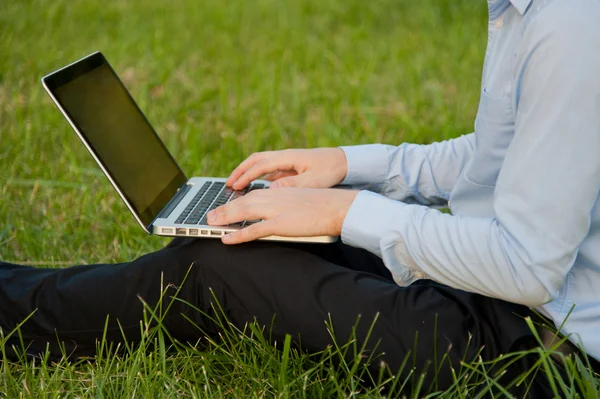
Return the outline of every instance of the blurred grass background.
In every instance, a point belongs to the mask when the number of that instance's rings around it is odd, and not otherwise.
[[[467,0],[282,0],[144,0],[0,0],[0,260],[46,267],[84,263],[125,261],[161,247],[167,240],[144,234],[69,126],[42,89],[39,78],[94,51],[104,52],[187,175],[225,176],[245,157],[255,151],[293,147],[332,146],[376,142],[398,144],[404,141],[424,143],[454,137],[471,131],[479,95],[479,83],[487,36],[487,2]],[[222,342],[214,342],[203,352],[193,347],[167,354],[156,348],[154,330],[137,352],[125,358],[104,357],[80,365],[71,363],[12,365],[1,362],[0,397],[235,397],[253,395],[324,397],[330,394],[355,398],[360,377],[294,352],[291,357],[258,339],[240,339],[236,330]],[[464,365],[476,381],[460,377],[455,389],[438,397],[462,397],[475,390],[480,376],[488,386],[495,376],[487,375],[487,364]],[[588,392],[597,392],[597,382],[588,374],[573,373],[578,384],[591,384]],[[380,396],[379,386],[366,395]]]
[[[49,266],[62,266],[77,263],[124,261],[164,245],[164,239],[145,236],[73,132],[42,89],[40,77],[94,51],[103,51],[188,176],[197,175],[225,176],[240,161],[254,151],[292,147],[332,146],[373,142],[397,143],[441,140],[471,131],[479,93],[480,71],[486,44],[487,8],[486,1],[454,0],[375,0],[371,1],[303,0],[199,0],[118,0],[94,1],[0,0],[0,245],[0,259]]]

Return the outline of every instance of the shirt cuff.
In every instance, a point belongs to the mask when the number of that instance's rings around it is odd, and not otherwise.
[[[411,259],[407,253],[400,257],[393,247],[401,243],[403,237],[393,232],[401,226],[396,225],[401,221],[407,221],[411,219],[411,211],[415,207],[404,203],[393,200],[369,191],[361,191],[356,197],[348,211],[342,227],[341,236],[343,243],[355,247],[362,248],[380,257],[391,272],[396,283],[403,286],[408,285],[419,279],[428,277]],[[404,258],[403,262],[398,258]]]
[[[384,182],[387,177],[388,171],[388,152],[385,145],[379,144],[367,144],[369,145],[346,146],[339,147],[344,151],[347,161],[348,170],[345,179],[340,183],[346,185],[365,184],[363,183],[378,184]]]
[[[359,192],[350,207],[343,222],[341,238],[344,243],[351,246],[363,248],[376,255],[382,258],[381,240],[389,228],[388,225],[398,216],[398,212],[402,210],[407,205],[401,202],[392,200],[369,191],[364,190]]]

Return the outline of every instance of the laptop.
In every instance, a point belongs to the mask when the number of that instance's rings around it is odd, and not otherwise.
[[[208,226],[205,213],[253,190],[266,189],[269,185],[268,181],[256,180],[243,190],[235,191],[225,185],[226,178],[200,177],[187,178],[104,56],[100,52],[96,52],[42,78],[42,84],[56,105],[68,121],[140,225],[147,233],[163,236],[180,236],[204,238],[217,238],[261,220],[249,221],[226,226]],[[269,236],[263,240],[320,243],[335,242],[337,236],[295,237]]]

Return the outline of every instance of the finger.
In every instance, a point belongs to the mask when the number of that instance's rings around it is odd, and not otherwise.
[[[285,177],[298,175],[296,171],[277,171],[275,172],[267,173],[262,179],[270,181],[274,181]]]
[[[207,213],[207,223],[210,225],[221,226],[241,222],[245,220],[254,220],[263,219],[268,216],[266,214],[270,208],[269,206],[261,206],[262,200],[256,198],[256,194],[252,193],[240,198],[238,198]]]
[[[254,240],[272,235],[276,226],[276,222],[270,221],[261,221],[263,222],[256,223],[237,231],[227,234],[222,237],[222,242],[226,244],[237,244]]]
[[[238,190],[244,188],[252,181],[268,173],[274,172],[278,170],[289,170],[293,169],[293,165],[287,161],[286,161],[284,157],[277,156],[275,157],[271,157],[265,158],[256,163],[245,171],[232,186],[234,189]]]
[[[311,181],[310,176],[304,175],[297,175],[285,177],[278,179],[269,185],[270,188],[275,188],[294,187],[299,188],[303,187],[307,187],[311,184],[306,184]]]
[[[252,154],[237,166],[232,172],[226,181],[226,185],[231,187],[238,180],[241,175],[245,173],[247,169],[248,169],[261,160],[266,156],[267,152],[261,152]]]

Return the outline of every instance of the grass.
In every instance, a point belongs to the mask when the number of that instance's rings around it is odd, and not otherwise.
[[[71,264],[126,261],[165,245],[164,239],[144,235],[58,111],[41,89],[40,76],[98,49],[104,52],[188,175],[226,175],[241,159],[255,151],[288,147],[310,147],[373,142],[431,142],[471,132],[477,104],[482,61],[486,43],[487,10],[485,1],[405,0],[314,0],[196,1],[136,0],[92,1],[0,0],[0,179],[0,259],[46,267],[65,267]],[[160,328],[147,331],[143,344],[125,356],[115,356],[111,349],[103,347],[96,362],[41,364],[1,364],[0,397],[230,397],[249,396],[346,397],[381,395],[378,384],[370,390],[358,386],[361,368],[348,365],[347,373],[331,364],[335,351],[309,356],[287,347],[275,348],[265,343],[258,328],[249,326],[245,339],[230,325],[225,339],[206,343],[202,348],[177,347],[167,351],[158,343],[166,333]],[[469,395],[477,381],[493,385],[494,375],[483,371],[487,366],[476,362],[466,366],[453,389],[435,396],[448,397]],[[598,382],[587,373],[573,370],[571,384],[589,384],[589,391],[598,397]],[[423,396],[425,390],[414,390],[413,397]]]

